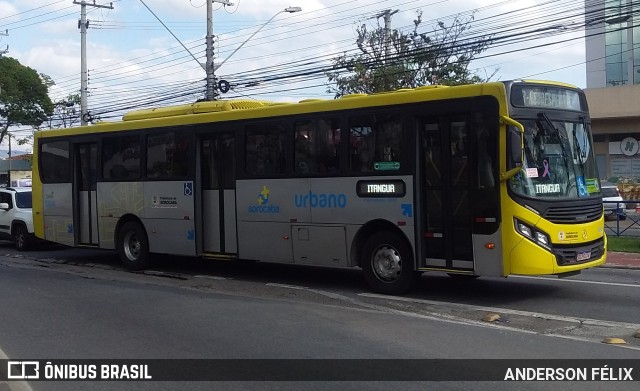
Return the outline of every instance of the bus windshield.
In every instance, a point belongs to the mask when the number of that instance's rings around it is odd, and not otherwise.
[[[519,119],[525,128],[524,141],[525,158],[522,171],[511,180],[510,186],[512,190],[518,194],[529,197],[562,199],[577,198],[583,198],[600,195],[600,189],[594,150],[590,135],[590,129],[583,119],[575,122],[552,120],[545,113],[540,113],[536,119]]]

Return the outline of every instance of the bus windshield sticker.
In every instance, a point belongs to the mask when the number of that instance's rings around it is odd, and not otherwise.
[[[378,171],[382,171],[399,170],[400,168],[400,162],[391,162],[386,161],[382,162],[375,162],[374,165],[374,170]]]
[[[187,196],[191,196],[193,193],[193,182],[185,182],[184,185],[184,195]]]
[[[579,197],[588,197],[589,195],[585,181],[583,176],[579,176],[575,179],[577,180],[578,189],[578,193]]]
[[[526,171],[526,176],[529,178],[536,178],[539,176],[538,173],[538,169],[535,167],[531,168],[527,168]]]
[[[600,192],[599,183],[598,185],[598,180],[594,178],[587,178],[586,181],[587,190],[589,194],[598,193]]]
[[[560,185],[558,184],[539,184],[535,185],[536,194],[550,194],[559,193],[561,192]]]
[[[404,180],[362,180],[357,182],[357,195],[360,197],[404,197],[406,192]]]

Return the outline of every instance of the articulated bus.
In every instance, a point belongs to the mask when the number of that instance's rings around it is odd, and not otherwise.
[[[397,295],[410,289],[424,271],[441,271],[455,277],[526,275],[571,275],[606,262],[603,209],[586,97],[580,89],[562,83],[520,80],[450,87],[429,86],[372,95],[356,94],[333,100],[305,100],[295,104],[244,100],[215,101],[129,112],[119,121],[91,126],[36,132],[34,150],[33,203],[35,234],[40,238],[70,246],[117,250],[127,269],[148,268],[153,253],[347,268],[359,267],[372,291]]]

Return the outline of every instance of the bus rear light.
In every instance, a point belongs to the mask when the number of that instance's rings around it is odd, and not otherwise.
[[[406,222],[404,221],[398,221],[397,224],[399,226],[406,226]]]
[[[490,242],[485,244],[485,248],[486,248],[490,250],[496,249],[495,248],[495,244]]]
[[[283,238],[283,240],[289,240],[289,236],[285,235],[281,238]]]
[[[480,223],[493,223],[497,222],[497,220],[496,218],[486,217],[476,217],[475,220],[475,222]]]

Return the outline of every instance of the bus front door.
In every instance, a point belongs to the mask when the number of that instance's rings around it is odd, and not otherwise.
[[[202,244],[204,253],[231,254],[237,254],[235,178],[235,137],[233,133],[223,133],[214,135],[208,135],[201,139],[200,158],[200,163],[202,190],[201,202],[202,208]]]
[[[420,157],[422,174],[420,179],[422,220],[421,225],[423,263],[419,265],[428,268],[470,272],[474,270],[472,235],[472,220],[470,204],[473,195],[470,186],[473,167],[471,161],[470,146],[471,137],[468,137],[468,116],[460,115],[424,119],[420,124]]]
[[[99,245],[97,202],[97,143],[85,143],[76,145],[75,155],[76,159],[74,180],[75,194],[76,222],[74,220],[76,240],[80,245]]]

